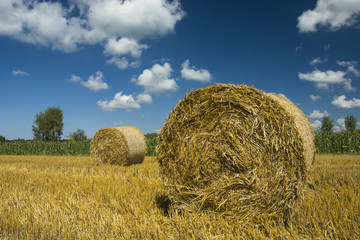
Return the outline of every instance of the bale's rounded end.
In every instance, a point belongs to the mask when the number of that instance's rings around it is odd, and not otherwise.
[[[288,219],[293,209],[306,177],[308,164],[304,152],[305,145],[294,120],[294,116],[289,113],[283,103],[272,98],[261,91],[244,85],[218,84],[188,93],[171,112],[159,135],[159,140],[157,148],[157,158],[160,165],[160,173],[165,183],[166,191],[175,208],[194,212],[204,209],[208,209],[243,218],[261,219],[265,218]]]
[[[104,128],[97,131],[91,141],[90,152],[94,163],[98,165],[103,164],[115,164],[124,166],[128,166],[134,164],[143,162],[144,158],[145,158],[146,148],[145,138],[144,137],[140,130],[134,127],[116,127],[112,128]]]
[[[267,96],[274,100],[279,104],[283,106],[288,115],[292,118],[296,127],[302,142],[303,146],[303,153],[305,160],[306,166],[308,171],[310,170],[315,160],[315,154],[316,150],[315,143],[315,138],[314,134],[313,129],[307,117],[296,105],[286,98],[280,95],[273,93],[266,93]]]

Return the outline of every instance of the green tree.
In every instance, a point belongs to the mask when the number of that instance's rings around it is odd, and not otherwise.
[[[4,136],[0,136],[0,142],[6,142],[6,138]]]
[[[76,129],[78,130],[75,132],[71,132],[69,135],[70,140],[77,141],[83,141],[87,140],[87,136],[85,134],[84,130],[80,129]]]
[[[322,121],[321,132],[321,133],[328,134],[332,133],[332,130],[334,126],[333,120],[330,119],[330,117],[323,117]]]
[[[60,139],[62,134],[63,128],[63,114],[62,110],[58,107],[48,107],[43,114],[41,111],[40,113],[36,114],[34,124],[32,127],[34,138],[34,139],[39,140],[51,141],[58,140]]]
[[[350,133],[354,133],[356,129],[356,121],[357,121],[355,117],[352,114],[351,116],[347,116],[345,119],[345,127],[346,131]]]
[[[156,133],[149,133],[145,135],[145,138],[147,147],[147,151],[146,155],[149,156],[156,156],[156,148],[158,141],[158,134]]]

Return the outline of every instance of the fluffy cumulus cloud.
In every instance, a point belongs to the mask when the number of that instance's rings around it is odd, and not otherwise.
[[[66,9],[58,2],[27,1],[17,0],[2,0],[0,8],[0,35],[9,36],[24,42],[51,47],[53,49],[69,52],[76,50],[79,43],[91,43],[101,40],[99,39],[94,39],[94,32],[83,27],[85,21],[78,17],[68,17],[70,14],[69,9]]]
[[[112,100],[107,100],[101,101],[100,99],[97,103],[102,109],[104,111],[112,111],[117,108],[122,109],[127,109],[140,108],[140,104],[136,101],[132,95],[123,95],[122,92],[117,92]]]
[[[81,0],[82,3],[89,2],[87,15],[89,24],[92,28],[101,31],[104,35],[123,36],[139,39],[150,36],[157,35],[164,35],[173,31],[176,23],[178,21],[183,17],[183,13],[179,1],[175,0],[170,2],[166,0],[134,0],[130,1],[108,0],[107,1],[97,0],[89,1]]]
[[[109,89],[109,88],[108,84],[104,81],[104,77],[102,73],[102,72],[99,71],[95,73],[95,76],[93,75],[90,76],[87,81],[83,81],[80,77],[75,75],[71,75],[70,81],[74,82],[78,82],[84,86],[94,91],[97,91]]]
[[[297,26],[300,32],[313,32],[317,31],[321,27],[325,27],[331,30],[336,30],[342,27],[346,26],[348,27],[356,25],[358,22],[358,18],[360,11],[360,4],[359,0],[318,0],[315,9],[304,11],[298,18],[298,24]]]
[[[136,78],[132,78],[132,82],[134,82],[138,85],[144,87],[144,92],[139,94],[135,97],[132,95],[123,95],[122,92],[118,92],[113,99],[109,100],[101,100],[97,102],[103,111],[112,111],[115,109],[124,109],[128,110],[133,109],[137,109],[141,108],[141,104],[152,104],[152,98],[151,94],[154,94],[160,96],[168,95],[171,91],[176,91],[178,87],[174,79],[170,78],[172,70],[171,65],[165,62],[164,65],[155,64],[152,68],[143,70],[145,71]]]
[[[171,92],[176,91],[178,87],[174,78],[170,78],[172,70],[170,63],[164,63],[164,65],[155,64],[151,69],[144,70],[142,74],[140,74],[138,78],[132,80],[138,85],[144,87],[146,94],[154,94],[160,96],[167,95]]]
[[[141,61],[137,60],[130,62],[127,57],[117,57],[123,55],[129,55],[134,58],[139,58],[144,50],[149,47],[145,44],[140,44],[136,39],[123,37],[123,38],[118,39],[115,37],[110,38],[105,46],[104,55],[111,55],[115,56],[105,62],[109,63],[107,64],[112,64],[116,65],[120,69],[125,69],[130,67],[135,68],[140,66],[140,62]]]
[[[181,73],[182,78],[189,80],[193,80],[207,83],[208,81],[209,83],[212,77],[208,70],[202,69],[197,70],[194,66],[190,67],[190,62],[191,61],[187,60],[182,64],[182,68]]]
[[[140,44],[136,39],[123,37],[123,38],[118,39],[114,37],[110,38],[105,46],[105,48],[104,53],[108,55],[115,55],[119,56],[120,55],[124,55],[128,54],[132,56],[137,58],[141,56],[141,55],[143,51],[149,47],[145,44]]]
[[[76,51],[80,45],[87,44],[96,44],[106,42],[108,43],[106,51],[119,51],[124,44],[121,40],[123,38],[127,39],[133,44],[130,53],[132,55],[139,55],[141,50],[145,49],[144,45],[140,44],[133,39],[141,40],[147,37],[160,36],[173,32],[176,23],[181,20],[184,15],[178,0],[171,1],[165,0],[135,0],[129,1],[109,0],[105,1],[101,0],[69,0],[69,7],[65,7],[60,1],[46,1],[34,0],[30,1],[20,0],[0,0],[0,35],[8,36],[21,41],[50,47],[53,49],[68,52]],[[115,39],[114,46],[109,45],[109,39]],[[120,41],[115,41],[118,36]]]
[[[330,116],[330,115],[326,110],[323,112],[322,112],[318,110],[314,110],[310,115],[309,117],[312,118],[316,118],[314,119],[319,118],[321,118]]]
[[[298,75],[299,79],[313,82],[315,83],[317,88],[321,89],[325,89],[327,90],[329,89],[329,85],[334,84],[343,84],[345,90],[348,91],[352,91],[356,90],[352,87],[351,83],[351,79],[345,77],[346,73],[347,72],[341,71],[335,71],[329,70],[325,72],[316,69],[312,72],[306,73],[299,73]]]
[[[152,99],[150,95],[144,94],[139,94],[135,99],[132,94],[128,95],[123,95],[122,92],[117,92],[112,100],[110,100],[98,101],[97,103],[101,108],[104,111],[112,111],[115,109],[124,109],[128,110],[133,109],[137,109],[141,108],[140,103],[151,103]]]
[[[340,129],[345,129],[345,118],[340,118],[335,122],[339,125]]]
[[[344,95],[340,95],[342,96],[335,96],[332,102],[332,104],[340,108],[345,108],[347,109],[360,107],[360,99],[354,98],[353,98],[350,100],[346,100],[346,96]]]
[[[321,128],[322,123],[321,122],[320,120],[315,120],[315,121],[311,123],[311,125],[314,129],[318,129]]]
[[[143,93],[144,94],[139,94],[137,97],[137,102],[140,103],[148,103],[148,104],[152,103],[152,99],[151,95]]]

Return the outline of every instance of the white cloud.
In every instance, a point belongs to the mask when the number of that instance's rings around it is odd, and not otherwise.
[[[112,111],[115,109],[124,109],[128,110],[133,109],[137,109],[141,108],[140,103],[151,103],[152,99],[150,95],[144,94],[139,94],[136,98],[136,100],[131,94],[129,95],[123,95],[122,92],[117,92],[119,93],[116,93],[113,99],[109,101],[110,100],[106,100],[102,101],[100,99],[97,103],[101,108],[104,111]]]
[[[69,9],[66,9],[59,3],[32,1],[8,0],[2,0],[2,5],[0,8],[0,26],[7,26],[5,27],[0,27],[0,35],[6,35],[24,42],[51,47],[53,49],[69,52],[76,50],[79,43],[92,43],[95,41],[90,36],[90,31],[83,27],[84,21],[77,17],[70,18],[66,16],[70,15]]]
[[[105,46],[105,48],[104,53],[108,55],[118,55],[116,56],[122,55],[129,54],[133,57],[138,58],[141,56],[143,50],[147,49],[149,47],[145,44],[139,44],[137,40],[132,38],[128,38],[124,37],[117,40],[116,37],[112,37],[114,38],[110,38]]]
[[[96,75],[95,78],[92,74],[89,78],[88,81],[83,83],[84,86],[94,91],[104,90],[109,88],[109,86],[104,82],[104,78],[102,72],[98,71],[95,75]]]
[[[317,70],[312,71],[314,72],[304,73],[299,73],[298,75],[299,79],[314,82],[316,83],[316,87],[320,89],[329,89],[329,84],[336,84],[343,83],[345,88],[345,90],[352,90],[351,83],[351,79],[345,78],[346,72],[340,71],[335,71],[329,70],[325,72],[324,72]]]
[[[352,98],[352,100],[346,100],[346,96],[344,95],[340,95],[342,96],[335,96],[332,102],[332,104],[340,108],[353,108],[360,107],[360,99]]]
[[[116,57],[112,57],[112,58],[106,61],[106,63],[110,64],[114,64],[115,65],[120,69],[125,69],[130,67],[135,68],[139,67],[140,65],[140,61],[137,60],[132,62],[129,62],[127,58],[125,57],[120,58]]]
[[[136,109],[140,108],[140,104],[136,101],[132,95],[122,95],[122,92],[117,92],[119,93],[116,93],[113,99],[109,101],[108,100],[100,101],[100,99],[97,103],[102,109],[104,111],[112,111],[117,108],[122,109]]]
[[[178,87],[174,79],[169,79],[172,71],[171,65],[165,62],[163,66],[156,64],[150,69],[145,69],[141,75],[137,79],[133,77],[132,81],[138,85],[144,87],[144,93],[139,94],[135,97],[132,95],[123,95],[121,91],[115,94],[114,98],[110,100],[98,101],[97,104],[101,107],[103,111],[112,111],[117,108],[126,110],[142,108],[140,104],[144,103],[151,104],[152,102],[152,98],[151,94],[155,94],[160,96],[168,94],[171,91],[176,91]],[[73,78],[77,81],[77,78]]]
[[[309,62],[309,64],[313,66],[314,65],[316,65],[327,61],[327,59],[322,59],[318,57]]]
[[[299,78],[302,80],[312,81],[318,83],[324,83],[328,84],[339,83],[346,81],[347,79],[344,78],[344,77],[346,73],[342,71],[336,71],[336,72],[331,70],[324,72],[322,72],[318,70],[314,70],[313,72],[309,73],[299,73]]]
[[[190,64],[189,60],[187,60],[182,64],[182,68],[181,72],[182,78],[189,80],[193,80],[202,82],[207,83],[205,82],[210,82],[211,78],[212,78],[211,75],[208,70],[203,69],[197,70],[196,69],[194,66],[190,67],[189,64]]]
[[[326,27],[332,30],[337,30],[342,27],[346,26],[349,27],[355,25],[357,22],[357,18],[360,11],[360,4],[359,0],[318,0],[315,9],[304,11],[298,19],[298,27],[300,32],[314,32],[318,30],[319,26]]]
[[[28,1],[16,0],[0,0],[0,35],[4,35],[25,42],[50,47],[53,49],[68,52],[76,51],[80,45],[87,44],[101,44],[107,40],[116,37],[134,38],[138,40],[148,37],[161,36],[173,32],[176,23],[181,20],[184,15],[179,0],[170,1],[166,0],[135,0],[129,1],[109,0],[105,1],[101,0],[71,0],[69,9],[59,2],[55,2],[35,0]],[[139,52],[130,51],[130,54],[138,55]],[[144,49],[144,46],[138,44],[139,50]]]
[[[88,6],[89,8],[87,16],[89,20],[89,25],[94,29],[98,29],[108,36],[122,36],[140,39],[155,35],[164,35],[174,30],[174,27],[177,21],[181,20],[184,14],[181,9],[180,2],[177,0],[170,2],[166,0],[137,0],[127,1],[109,0],[105,1],[95,0],[90,2]]]
[[[317,129],[321,128],[322,124],[321,121],[317,120],[315,120],[312,124],[311,122],[311,126],[315,128],[313,129]]]
[[[321,99],[321,96],[317,95],[310,95],[310,100],[311,98],[312,102],[315,102]]]
[[[81,82],[79,83],[83,82],[81,78],[78,76],[72,74],[70,80],[72,82]]]
[[[152,103],[152,99],[151,95],[147,94],[139,94],[137,97],[137,102],[140,103],[148,103],[148,104]]]
[[[178,87],[174,79],[170,78],[172,70],[170,63],[164,63],[164,65],[162,66],[158,64],[153,65],[152,69],[147,69],[143,71],[143,72],[138,78],[133,80],[136,84],[145,88],[145,93],[150,94],[152,93],[158,95],[158,96],[167,95],[172,91],[176,91]]]
[[[84,86],[94,91],[107,90],[109,87],[105,81],[104,83],[104,78],[102,72],[99,71],[95,73],[95,78],[92,74],[88,79],[88,81],[84,82],[80,77],[72,74],[70,80],[70,81],[74,82],[78,82],[82,84]]]
[[[336,132],[340,132],[341,131],[341,127],[336,125],[333,127],[333,131]]]
[[[330,116],[330,114],[325,110],[323,113],[318,110],[313,110],[313,111],[310,115],[309,117],[312,118],[321,118]]]
[[[336,63],[340,66],[344,67],[348,67],[347,68],[348,73],[350,73],[356,76],[360,76],[360,72],[354,67],[358,64],[357,63],[356,61],[337,61]]]
[[[340,127],[340,129],[345,129],[345,118],[339,118],[336,122]]]
[[[13,70],[12,73],[13,76],[29,76],[30,74],[21,70]]]
[[[344,87],[345,91],[350,92],[350,91],[354,92],[358,89],[357,88],[352,86],[351,83],[351,79],[348,79],[350,80],[344,82],[343,85],[344,83]]]

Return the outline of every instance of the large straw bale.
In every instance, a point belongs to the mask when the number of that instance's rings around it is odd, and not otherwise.
[[[301,134],[302,128],[311,129],[306,117],[299,119],[300,110],[286,99],[273,94],[266,94],[259,90],[244,85],[218,84],[188,93],[178,104],[169,115],[159,135],[159,141],[157,149],[157,158],[160,165],[160,172],[165,184],[166,191],[175,209],[184,210],[194,212],[201,210],[211,210],[219,212],[227,216],[258,221],[269,218],[283,221],[288,221],[291,215],[314,157],[313,133],[309,131],[305,134]]]
[[[116,164],[118,165],[127,166],[138,163],[142,163],[145,157],[146,149],[147,149],[145,140],[144,136],[140,131],[140,130],[134,127],[126,126],[127,127],[122,127],[104,128],[97,131],[94,136],[91,142],[90,150],[92,159],[95,164]]]
[[[303,153],[308,171],[310,169],[314,162],[315,156],[315,138],[313,133],[313,129],[308,119],[304,113],[294,104],[287,99],[282,96],[272,93],[266,93],[267,96],[276,101],[283,106],[286,112],[294,121],[296,127],[298,131],[300,137],[303,144]]]

